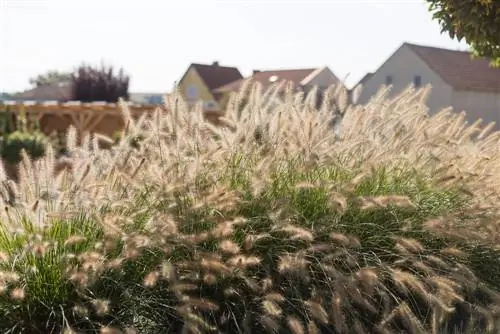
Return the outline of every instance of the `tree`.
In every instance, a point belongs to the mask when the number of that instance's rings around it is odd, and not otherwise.
[[[107,67],[103,65],[99,68],[83,64],[71,75],[72,93],[73,100],[84,102],[92,102],[94,101],[116,103],[120,97],[128,101],[129,95],[128,91],[130,76],[125,75],[123,69],[121,69],[115,74],[113,67]]]
[[[69,81],[71,78],[71,73],[67,72],[60,72],[56,70],[51,70],[44,74],[41,74],[36,77],[29,80],[30,84],[35,86],[38,87],[43,85],[54,84],[61,82]]]
[[[471,46],[474,56],[479,57],[484,57],[490,59],[493,66],[500,66],[500,0],[426,0],[429,4],[429,9],[433,14],[433,19],[437,19],[441,26],[441,32],[447,32],[451,38],[457,38],[459,41],[464,40]]]

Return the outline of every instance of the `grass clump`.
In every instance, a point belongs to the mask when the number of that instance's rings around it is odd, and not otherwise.
[[[249,93],[234,96],[219,128],[204,121],[200,110],[190,110],[181,100],[136,121],[123,105],[123,114],[128,127],[121,140],[108,150],[100,149],[97,137],[88,137],[77,146],[74,128],[68,133],[69,167],[55,170],[54,150],[49,146],[44,157],[32,162],[24,153],[18,183],[3,181],[0,244],[0,331],[11,333],[251,333],[255,332],[286,333],[416,333],[497,332],[500,328],[500,267],[498,243],[498,175],[498,133],[488,134],[476,124],[467,127],[462,116],[445,111],[429,118],[422,102],[427,90],[408,91],[391,101],[382,94],[364,107],[346,106],[340,134],[331,127],[334,108],[346,93],[334,87],[325,93],[320,110],[316,109],[316,91],[305,97],[288,91],[283,101],[276,97],[278,86],[262,94],[258,84]],[[140,138],[140,145],[132,145],[131,138]]]

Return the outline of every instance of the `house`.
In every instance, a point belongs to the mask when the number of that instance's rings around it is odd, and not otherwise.
[[[58,83],[46,84],[38,86],[20,93],[10,95],[9,100],[14,101],[46,102],[48,101],[67,102],[72,100],[72,88],[70,83],[66,82],[60,82]],[[164,94],[156,93],[130,93],[129,98],[130,102],[146,105],[162,104]]]
[[[379,91],[382,85],[392,86],[390,96],[394,96],[400,93],[411,85],[417,88],[428,84],[432,85],[432,89],[427,101],[427,105],[431,114],[450,106],[457,112],[466,111],[468,122],[473,122],[480,118],[486,123],[494,122],[499,123],[500,119],[500,68],[493,68],[489,66],[489,59],[472,59],[470,52],[453,50],[407,43],[403,43],[374,73],[363,80],[363,86],[358,103],[363,104],[369,102],[370,98]]]
[[[37,86],[33,88],[20,93],[12,94],[10,97],[11,100],[16,101],[28,101],[39,102],[54,101],[63,102],[71,100],[72,93],[71,84],[64,82],[48,84]]]
[[[355,97],[354,94],[355,88],[361,85],[363,88],[365,84],[372,76],[375,73],[369,72],[363,76],[353,87],[352,89],[348,90],[349,100],[350,103],[356,103],[358,102],[353,100],[356,98],[359,99],[359,96]]]
[[[239,70],[234,67],[221,66],[218,62],[213,62],[211,65],[195,63],[190,65],[182,77],[178,84],[181,93],[189,105],[193,105],[201,101],[203,105],[204,110],[209,111],[217,111],[221,109],[219,103],[222,94],[215,92],[216,89],[229,83],[242,79],[243,77]]]
[[[159,105],[163,104],[164,94],[158,93],[129,93],[129,101],[136,104],[147,105]]]
[[[224,107],[229,99],[231,93],[238,92],[246,80],[250,79],[255,82],[259,82],[266,89],[274,84],[278,84],[282,82],[291,82],[296,90],[307,92],[316,86],[320,91],[340,82],[340,81],[336,76],[329,68],[325,66],[326,67],[298,69],[287,69],[267,70],[263,71],[259,70],[254,70],[252,76],[234,81],[218,88],[213,91],[217,94],[220,94],[221,105]]]

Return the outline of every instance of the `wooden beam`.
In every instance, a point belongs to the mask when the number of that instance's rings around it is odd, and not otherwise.
[[[55,113],[55,112],[80,110],[103,111],[115,113],[119,113],[119,105],[116,103],[103,103],[99,102],[87,103],[82,103],[78,101],[73,101],[61,103],[56,101],[41,102],[33,101],[0,101],[0,106],[8,106],[17,111],[23,108],[31,110],[40,111],[42,110]],[[128,108],[132,111],[137,111],[141,112],[154,110],[159,106],[155,105],[137,104],[128,103]]]
[[[85,127],[87,132],[88,131],[90,132],[101,122],[105,115],[104,113],[100,113],[93,121],[94,122],[90,123],[91,118],[89,118],[89,122],[88,122]]]
[[[82,134],[83,134],[85,125],[85,113],[81,111],[79,111],[78,116],[78,132]]]
[[[75,113],[71,114],[70,114],[73,125],[77,131],[78,133],[80,128],[79,119],[75,114]]]

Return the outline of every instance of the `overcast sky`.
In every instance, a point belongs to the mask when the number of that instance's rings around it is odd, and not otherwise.
[[[246,76],[254,69],[317,67],[327,64],[338,77],[343,78],[348,75],[347,84],[352,85],[368,71],[375,71],[397,47],[405,41],[454,49],[467,49],[466,45],[450,39],[446,34],[441,34],[439,24],[433,21],[424,0],[236,0],[230,1],[214,0],[0,0],[0,91],[14,92],[29,88],[29,78],[51,69],[70,70],[82,62],[98,64],[102,61],[125,69],[131,76],[131,92],[168,92],[192,62],[211,63],[216,60],[222,65],[236,66]]]

